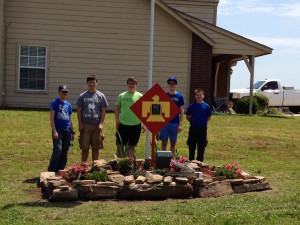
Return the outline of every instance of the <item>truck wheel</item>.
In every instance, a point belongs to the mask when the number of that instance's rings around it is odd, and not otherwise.
[[[289,107],[289,109],[292,113],[296,114],[300,112],[300,106],[291,106],[293,107]]]

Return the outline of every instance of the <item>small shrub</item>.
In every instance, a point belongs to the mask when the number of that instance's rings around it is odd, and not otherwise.
[[[224,168],[220,168],[222,169],[219,169],[215,171],[215,175],[216,177],[221,176],[226,176],[226,179],[232,179],[236,178],[236,176],[232,170],[228,170]]]
[[[264,95],[260,93],[256,93],[254,96],[254,97],[256,100],[258,104],[259,111],[263,113],[266,113],[266,110],[269,103],[269,98]]]
[[[133,163],[130,159],[126,158],[124,158],[118,161],[118,168],[119,172],[123,175],[127,175],[131,172],[132,168],[132,163]]]
[[[234,106],[234,111],[240,114],[248,114],[249,112],[249,97],[247,96],[248,97],[244,97],[236,101],[236,104]],[[256,98],[253,98],[253,102],[252,113],[255,114],[256,114],[256,113],[259,108]]]
[[[108,175],[106,171],[96,171],[94,170],[93,172],[86,174],[84,175],[86,176],[84,176],[86,180],[95,180],[97,182],[103,182],[108,181]]]

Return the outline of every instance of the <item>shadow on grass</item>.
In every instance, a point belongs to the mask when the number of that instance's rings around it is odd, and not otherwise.
[[[34,177],[36,178],[32,178],[24,180],[22,183],[27,183],[31,184],[38,183],[40,179],[39,177]]]
[[[4,205],[1,209],[3,210],[7,210],[12,208],[15,207],[21,206],[26,207],[36,207],[53,208],[70,208],[81,205],[83,203],[78,201],[74,202],[55,202],[41,201],[37,201],[35,202],[26,202],[22,203],[8,204]]]

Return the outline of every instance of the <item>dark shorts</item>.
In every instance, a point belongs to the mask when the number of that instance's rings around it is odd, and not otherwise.
[[[125,125],[120,123],[119,126],[118,131],[121,137],[122,141],[122,143],[118,135],[116,135],[117,141],[117,143],[125,145],[136,146],[139,140],[141,131],[141,124],[136,125],[132,126]]]

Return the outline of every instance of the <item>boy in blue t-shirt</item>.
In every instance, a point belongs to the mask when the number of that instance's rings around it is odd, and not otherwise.
[[[208,104],[203,101],[204,97],[204,91],[199,88],[195,90],[195,97],[196,101],[189,105],[186,114],[186,118],[190,123],[189,133],[187,143],[189,147],[189,160],[195,160],[195,153],[196,145],[198,145],[197,160],[203,162],[204,158],[204,152],[207,145],[207,123],[211,118],[212,113],[210,108]]]
[[[162,145],[161,149],[166,151],[168,142],[169,136],[170,138],[170,148],[172,152],[172,154],[175,154],[176,150],[176,145],[178,133],[182,131],[182,127],[184,112],[184,99],[182,94],[176,91],[177,87],[177,81],[176,77],[171,76],[173,77],[168,78],[167,82],[169,91],[168,90],[167,94],[180,109],[180,113],[176,116],[166,125],[161,129],[160,134],[160,140],[162,140]]]
[[[75,132],[73,130],[72,119],[71,121],[72,108],[71,104],[66,100],[69,92],[66,85],[59,85],[58,91],[59,93],[59,97],[51,102],[50,107],[50,119],[52,130],[53,150],[48,169],[49,172],[57,172],[64,169],[66,165],[67,161],[67,153],[69,149],[70,144],[70,140],[74,140],[74,136]]]

